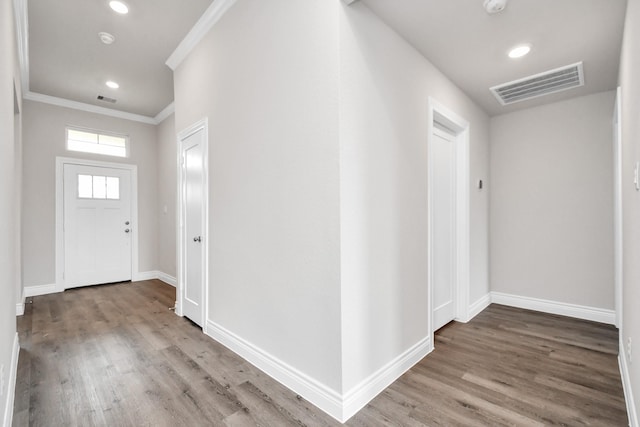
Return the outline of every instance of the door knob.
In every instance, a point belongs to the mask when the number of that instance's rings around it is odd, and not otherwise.
[[[129,233],[130,232],[130,228],[129,230],[128,228],[124,230],[126,232],[124,233]]]
[[[126,220],[125,225],[129,225],[130,223],[131,222],[127,221]]]
[[[201,242],[201,236],[198,236],[193,238],[194,242]]]

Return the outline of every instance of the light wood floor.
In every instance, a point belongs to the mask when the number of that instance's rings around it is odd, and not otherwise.
[[[99,286],[32,298],[18,324],[21,342],[13,426],[209,426],[336,426],[337,422],[208,337],[186,319],[179,318],[168,309],[176,298],[174,289],[156,280],[127,284]],[[617,363],[617,330],[611,326],[493,305],[467,324],[450,323],[436,335],[436,349],[346,423],[350,426],[386,426],[566,425],[627,426],[627,418]]]

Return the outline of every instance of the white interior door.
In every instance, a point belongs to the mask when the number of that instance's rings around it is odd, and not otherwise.
[[[431,186],[433,207],[432,211],[432,266],[434,321],[434,331],[440,328],[456,318],[456,252],[456,204],[456,165],[455,136],[434,127],[431,150],[433,171],[431,176],[433,181]]]
[[[183,236],[183,255],[182,314],[197,324],[203,327],[204,309],[204,303],[203,299],[204,291],[204,218],[204,129],[200,129],[182,140],[182,186],[183,192],[182,203],[184,227]]]
[[[131,170],[70,164],[64,164],[64,220],[64,278],[65,288],[70,288],[98,284],[118,282],[132,280],[132,257],[131,230],[133,226],[131,215]]]

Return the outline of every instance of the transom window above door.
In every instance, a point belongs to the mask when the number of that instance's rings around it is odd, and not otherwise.
[[[89,130],[67,127],[66,132],[66,146],[67,150],[88,153],[98,154],[121,157],[127,157],[128,147],[128,137],[114,134],[107,134]]]
[[[120,200],[120,178],[116,177],[78,174],[78,198],[85,199],[93,199],[116,200]]]

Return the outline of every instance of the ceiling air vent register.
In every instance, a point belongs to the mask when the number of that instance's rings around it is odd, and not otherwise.
[[[105,102],[111,103],[115,103],[117,102],[116,99],[110,98],[102,95],[98,95],[97,98],[99,100]]]
[[[570,89],[582,86],[584,85],[583,65],[581,62],[574,64],[545,72],[510,82],[489,88],[502,105],[507,105]]]

